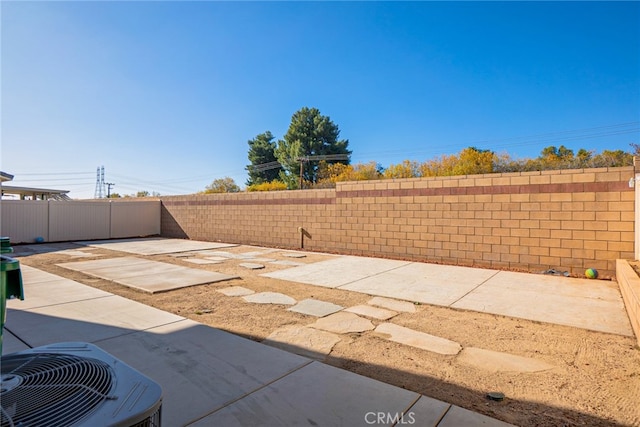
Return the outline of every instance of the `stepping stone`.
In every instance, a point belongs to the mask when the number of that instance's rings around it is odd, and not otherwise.
[[[241,266],[241,267],[253,270],[261,269],[265,268],[265,266],[261,264],[253,263],[240,263],[239,266]]]
[[[414,304],[410,302],[381,297],[375,297],[367,302],[367,304],[382,307],[391,310],[412,313],[416,311]]]
[[[345,307],[328,302],[312,299],[306,299],[301,301],[294,306],[288,309],[288,311],[292,311],[307,315],[318,317],[324,317],[331,314],[335,313],[343,309]]]
[[[266,251],[254,251],[252,252],[246,252],[238,254],[238,257],[245,258],[253,258],[265,255],[270,253],[270,251],[264,252]]]
[[[311,327],[337,333],[343,333],[362,332],[374,329],[374,325],[368,320],[351,313],[339,312],[319,319],[313,324],[309,325]]]
[[[290,325],[278,329],[268,336],[262,343],[294,353],[319,360],[323,360],[325,356],[329,354],[334,346],[340,341],[339,336],[332,333],[302,326]]]
[[[259,263],[269,263],[275,261],[275,259],[267,258],[247,258],[254,262]]]
[[[194,256],[196,254],[190,253],[176,253],[172,254],[168,254],[168,256],[176,258],[186,258]]]
[[[387,320],[397,315],[398,313],[394,311],[388,310],[367,305],[359,305],[345,309],[346,312],[354,313],[360,315],[380,320]]]
[[[212,250],[208,250],[206,251],[198,251],[197,253],[200,255],[205,256],[209,256],[222,257],[225,259],[234,259],[239,257],[235,254],[223,251]]]
[[[307,265],[304,263],[297,262],[293,261],[283,260],[279,260],[277,261],[272,261],[271,264],[281,265],[288,266],[300,266]]]
[[[240,286],[234,286],[225,288],[219,289],[217,289],[217,292],[219,292],[227,296],[234,296],[232,297],[245,296],[250,295],[255,293],[254,291]]]
[[[206,264],[216,264],[220,262],[218,261],[206,259],[196,258],[191,258],[189,259],[183,259],[183,261],[195,264],[203,265]]]
[[[382,323],[376,328],[374,332],[387,335],[385,338],[398,343],[410,346],[445,355],[455,355],[459,353],[462,348],[460,344],[450,340],[389,323]]]
[[[286,295],[280,293],[270,292],[264,292],[242,297],[245,301],[253,303],[266,304],[273,304],[292,305],[296,304],[296,300]]]
[[[282,256],[290,258],[305,258],[306,256],[306,254],[294,252],[287,252],[281,254]]]
[[[457,360],[462,363],[468,365],[492,372],[537,372],[549,370],[554,368],[554,366],[542,361],[536,359],[494,351],[471,347],[463,349]]]
[[[216,256],[208,256],[204,258],[212,261],[216,261],[219,263],[223,262],[229,259],[229,258],[222,257]]]

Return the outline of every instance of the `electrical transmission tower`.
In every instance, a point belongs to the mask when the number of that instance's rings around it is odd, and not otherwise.
[[[104,166],[102,166],[97,168],[96,186],[94,196],[94,198],[104,198],[105,196],[105,189],[104,170]]]

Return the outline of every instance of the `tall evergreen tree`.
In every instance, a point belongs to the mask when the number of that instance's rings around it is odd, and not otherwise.
[[[253,139],[248,141],[249,148],[248,157],[251,165],[247,167],[249,178],[246,184],[248,186],[272,181],[278,178],[281,167],[275,167],[264,170],[255,166],[263,165],[267,165],[277,161],[275,153],[276,145],[274,137],[270,131],[267,131],[258,135]]]
[[[348,148],[348,140],[339,140],[340,131],[337,125],[333,123],[329,117],[321,115],[317,108],[304,107],[293,114],[289,128],[283,139],[279,141],[275,153],[277,160],[284,166],[280,174],[282,180],[291,188],[297,188],[300,169],[300,163],[299,159],[308,156],[317,156],[337,154],[343,154],[348,156],[352,153]],[[303,179],[307,182],[316,183],[318,179],[319,164],[315,161],[302,163],[303,171]],[[349,164],[349,160],[339,160],[340,163]],[[338,162],[330,160],[326,163],[334,163]]]

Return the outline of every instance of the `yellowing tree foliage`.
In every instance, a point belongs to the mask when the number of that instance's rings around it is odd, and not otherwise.
[[[325,162],[320,162],[318,175],[319,177],[319,183],[323,184],[347,181],[373,180],[381,178],[380,167],[377,163],[372,161],[368,163],[358,163],[354,165],[348,165],[341,163],[328,164]]]
[[[383,173],[384,178],[390,179],[397,178],[414,178],[422,176],[420,169],[420,165],[417,161],[404,160],[402,163],[394,165],[390,165]]]
[[[258,191],[281,191],[287,189],[287,185],[283,182],[276,179],[269,182],[265,182],[251,185],[247,187],[247,191],[251,192]]]

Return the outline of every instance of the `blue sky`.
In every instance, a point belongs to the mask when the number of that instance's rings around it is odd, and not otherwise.
[[[342,138],[349,139],[353,162],[377,161],[384,166],[407,159],[422,161],[471,146],[507,153],[514,157],[536,157],[545,146],[563,144],[571,148],[631,150],[629,143],[640,143],[640,2],[48,2],[1,2],[1,170],[15,175],[13,185],[66,189],[77,199],[94,196],[97,166],[105,166],[105,181],[115,183],[112,191],[125,195],[144,190],[165,195],[199,192],[214,179],[229,176],[242,186],[246,180],[248,140],[269,129],[279,139],[286,133],[292,114],[303,106],[316,107],[340,127]]]

